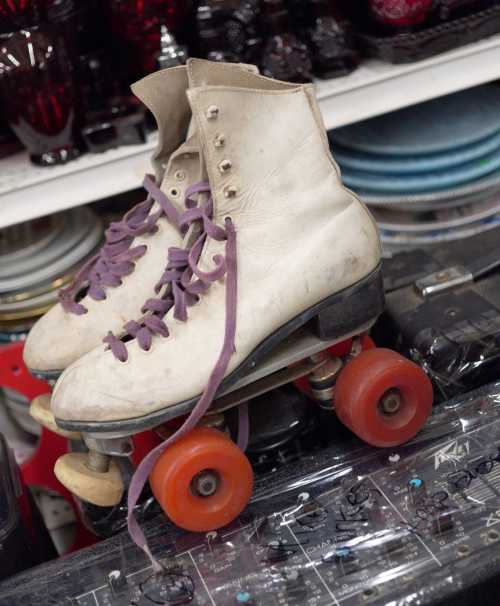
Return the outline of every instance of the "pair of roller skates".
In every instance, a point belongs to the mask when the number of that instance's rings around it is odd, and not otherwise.
[[[157,177],[146,181],[149,198],[106,231],[106,246],[80,272],[73,286],[62,293],[61,303],[36,325],[26,344],[25,357],[28,367],[47,378],[61,373],[50,399],[34,403],[33,414],[55,428],[83,436],[89,453],[65,455],[56,465],[56,475],[75,495],[100,505],[118,502],[124,490],[115,457],[131,455],[131,436],[155,427],[165,439],[142,458],[128,488],[129,513],[133,508],[147,479],[169,518],[184,528],[203,531],[217,528],[237,516],[251,496],[252,471],[244,452],[249,430],[246,401],[291,380],[318,400],[332,401],[339,419],[367,442],[379,446],[393,446],[413,437],[431,410],[432,388],[422,370],[393,352],[368,348],[365,335],[383,309],[379,235],[372,217],[352,192],[342,186],[337,168],[330,155],[313,88],[261,77],[250,67],[191,60],[186,67],[155,73],[134,87],[158,119],[161,137],[156,154]],[[224,432],[224,412],[239,407],[238,449]],[[128,527],[137,543],[148,552],[144,537],[130,514]],[[171,420],[183,417],[182,424],[173,430]]]
[[[381,447],[395,446],[407,442],[423,427],[431,410],[432,390],[427,377],[421,368],[394,351],[376,348],[372,340],[365,334],[335,342],[323,341],[302,328],[280,345],[257,366],[214,400],[210,409],[195,428],[166,449],[159,457],[149,476],[149,481],[154,495],[168,518],[182,528],[193,531],[210,531],[225,525],[238,516],[251,498],[253,473],[245,454],[231,439],[224,418],[225,413],[235,407],[251,404],[252,399],[290,382],[323,408],[328,408],[354,433],[369,444]],[[55,475],[74,495],[95,505],[109,507],[120,504],[125,488],[117,458],[131,457],[134,447],[134,437],[124,432],[90,433],[64,430],[57,426],[50,408],[50,395],[35,398],[31,406],[31,414],[41,424],[71,440],[84,440],[89,452],[72,452],[60,458],[55,467]],[[152,424],[151,428],[160,440],[170,436],[188,411],[184,406],[172,407],[159,425]]]

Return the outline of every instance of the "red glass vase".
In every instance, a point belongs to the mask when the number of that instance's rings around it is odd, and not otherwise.
[[[418,25],[426,20],[433,6],[433,0],[370,0],[370,6],[371,12],[375,19],[383,24],[395,27],[405,27]]]
[[[79,115],[71,68],[62,36],[50,31],[33,28],[2,36],[0,47],[0,96],[9,125],[28,150],[32,161],[37,164],[46,166],[64,163],[77,157],[81,152],[78,133]]]

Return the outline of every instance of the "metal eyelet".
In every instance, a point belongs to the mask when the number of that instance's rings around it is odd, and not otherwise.
[[[223,190],[223,193],[226,198],[231,198],[236,196],[238,192],[238,188],[237,187],[233,185],[228,185],[230,186],[226,186]]]
[[[218,165],[219,172],[222,174],[229,172],[232,167],[232,162],[228,159],[223,159]]]
[[[223,148],[225,144],[225,136],[222,134],[217,134],[214,139],[213,142],[214,147],[220,149],[218,148]]]
[[[206,110],[206,116],[207,120],[214,120],[218,117],[219,113],[219,108],[214,105],[210,105]]]
[[[179,181],[183,181],[186,177],[186,172],[182,170],[177,170],[175,173],[175,178]]]
[[[179,189],[175,188],[177,187],[171,187],[169,191],[170,196],[174,197],[178,197],[179,195]]]

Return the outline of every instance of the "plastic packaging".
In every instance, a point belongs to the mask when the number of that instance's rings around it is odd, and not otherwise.
[[[376,343],[394,347],[423,367],[434,384],[435,404],[497,379],[500,375],[500,276],[498,250],[500,228],[493,228],[489,232],[428,250],[416,250],[396,255],[384,262],[384,285],[386,292],[386,311],[377,328],[379,338]]]
[[[217,532],[186,535],[160,517],[145,525],[152,551],[160,558],[165,571],[154,576],[141,551],[133,546],[126,532],[58,562],[40,567],[0,585],[0,604],[31,606],[35,604],[111,605],[182,604],[336,604],[466,604],[471,591],[479,591],[482,604],[495,604],[496,592],[483,589],[496,580],[500,556],[500,382],[439,406],[423,431],[410,443],[393,451],[370,448],[354,440],[314,452],[257,479],[252,502],[237,522]]]

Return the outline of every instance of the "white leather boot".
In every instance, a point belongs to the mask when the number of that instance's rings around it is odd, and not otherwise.
[[[59,379],[53,395],[52,407],[58,424],[65,429],[90,432],[121,431],[133,432],[162,422],[171,406],[188,410],[197,401],[194,417],[202,415],[219,387],[237,379],[290,333],[308,323],[325,339],[341,338],[377,316],[381,312],[380,247],[375,222],[355,195],[342,186],[337,167],[331,157],[312,85],[286,84],[246,72],[224,78],[224,66],[190,62],[190,87],[187,93],[200,142],[209,180],[205,183],[195,183],[190,176],[188,194],[199,205],[182,219],[185,226],[203,225],[201,236],[191,227],[184,242],[186,253],[169,272],[170,280],[164,298],[172,307],[164,317],[160,311],[133,325],[134,340],[108,339],[109,349],[101,345],[72,364]]]
[[[201,177],[199,146],[196,134],[192,134],[185,142],[191,115],[186,93],[189,84],[187,68],[183,66],[160,71],[148,76],[135,84],[131,89],[155,115],[159,130],[159,143],[153,157],[157,183],[161,183],[161,189],[155,185],[155,178],[146,177],[145,186],[149,198],[125,215],[122,221],[113,224],[106,230],[106,242],[98,255],[89,261],[77,275],[74,284],[60,293],[60,302],[39,320],[31,330],[24,348],[25,363],[32,372],[46,379],[56,379],[66,367],[101,343],[108,331],[122,335],[125,322],[141,317],[145,299],[155,296],[155,287],[160,280],[170,247],[178,247],[182,242],[182,234],[177,223],[180,213],[186,210],[184,205],[186,187]],[[247,66],[233,65],[231,71],[255,68]],[[196,133],[193,124],[189,133]]]

